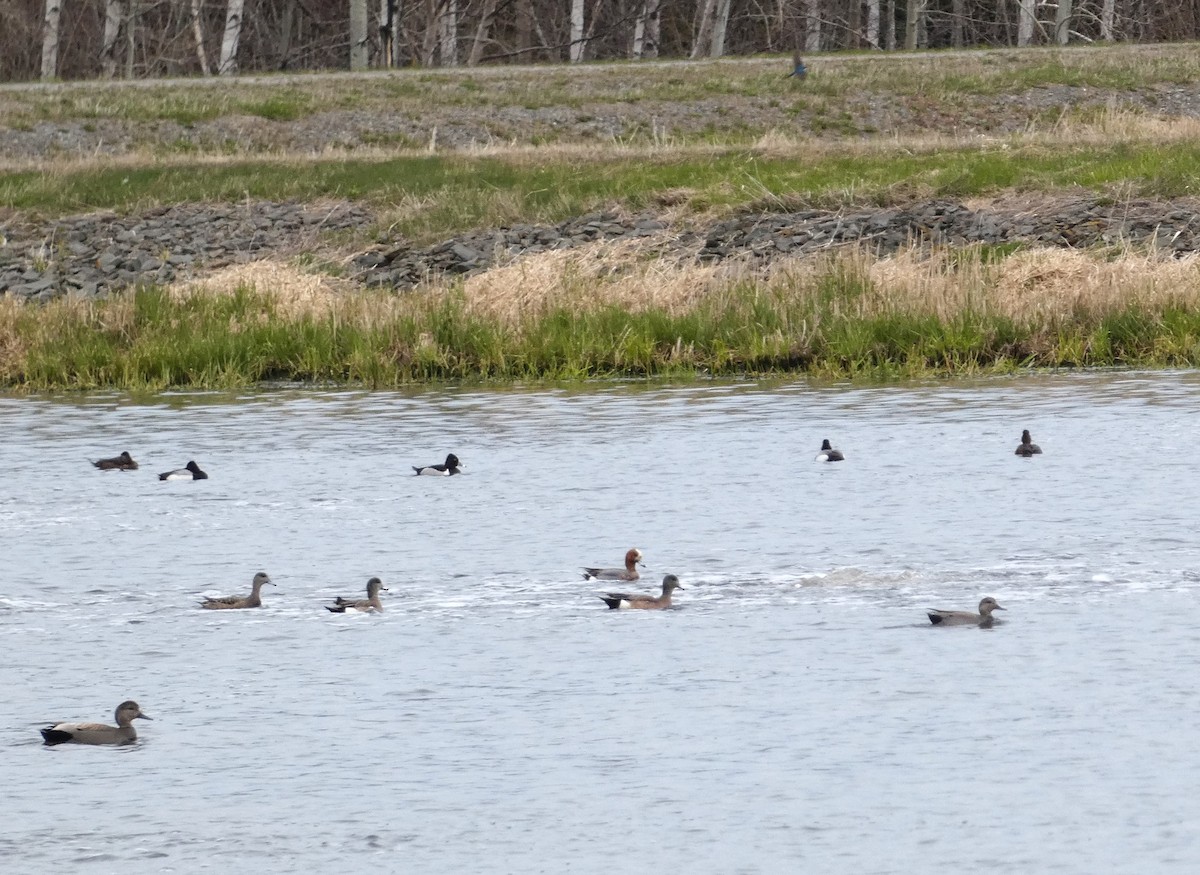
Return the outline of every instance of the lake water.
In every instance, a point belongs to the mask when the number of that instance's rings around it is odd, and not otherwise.
[[[848,873],[1195,873],[1200,865],[1200,699],[1195,692],[1200,636],[1190,623],[1200,591],[1199,374],[1159,373],[1051,376],[878,388],[718,384],[682,388],[606,386],[589,391],[291,392],[0,399],[0,635],[3,690],[0,870],[28,872],[529,872]],[[646,553],[641,592],[676,572],[685,587],[669,612],[608,612],[579,566],[616,563],[634,545]],[[106,720],[124,698],[135,698],[155,722],[137,721],[140,743],[119,749],[41,746],[37,728],[58,720]],[[973,608],[985,594],[1009,608],[994,629],[930,627],[924,608]],[[335,595],[358,595],[373,574],[388,585],[383,616],[332,615],[322,607]],[[201,595],[244,593],[259,569],[273,577],[260,611],[202,612]],[[464,461],[462,477],[413,477],[409,465],[438,462],[451,450]],[[86,461],[128,450],[143,466],[136,472],[96,472]],[[210,480],[160,483],[155,475],[196,459]],[[1031,460],[1013,456],[1023,427],[1046,452]],[[824,437],[847,454],[844,464],[813,461]]]

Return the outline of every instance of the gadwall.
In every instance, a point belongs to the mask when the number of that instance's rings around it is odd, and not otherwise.
[[[259,572],[253,578],[251,595],[245,596],[206,597],[199,605],[207,609],[230,609],[257,608],[262,606],[260,592],[264,584],[276,585],[265,572]]]
[[[627,551],[625,555],[625,569],[615,568],[583,567],[583,579],[618,580],[631,581],[639,579],[639,575],[635,565],[642,564],[644,568],[643,555],[639,549],[634,548]]]
[[[456,455],[452,453],[447,455],[446,459],[444,463],[418,467],[419,466],[412,466],[416,475],[435,476],[448,476],[461,473],[460,468],[461,463]]]
[[[665,609],[671,607],[672,593],[675,589],[684,589],[675,575],[669,574],[663,578],[662,593],[659,597],[639,594],[609,593],[599,596],[611,609]]]
[[[834,462],[844,460],[844,454],[831,446],[831,442],[827,439],[824,439],[820,451],[815,458],[816,461]]]
[[[994,610],[1006,610],[991,596],[982,599],[979,605],[979,613],[960,611],[950,611],[934,609],[927,612],[931,623],[935,625],[989,625],[994,621],[991,615]]]
[[[138,735],[132,724],[133,719],[153,719],[141,711],[137,703],[130,699],[118,705],[115,711],[116,727],[100,723],[60,723],[40,730],[45,745],[55,745],[63,743],[72,743],[98,745],[110,744],[117,745],[127,744],[136,741]]]
[[[1023,430],[1020,445],[1015,449],[1015,454],[1019,456],[1030,457],[1033,455],[1042,453],[1041,449],[1038,445],[1033,443],[1031,437],[1029,430]]]
[[[91,463],[100,470],[137,470],[139,466],[135,460],[134,461],[128,451],[124,451],[119,456],[96,460]]]
[[[383,612],[383,607],[379,595],[380,590],[387,591],[379,577],[372,577],[367,584],[367,599],[354,600],[337,597],[333,606],[326,606],[329,611],[336,613],[356,613]]]
[[[208,479],[208,475],[198,467],[194,461],[189,461],[184,468],[177,469],[159,474],[159,480],[199,480]]]

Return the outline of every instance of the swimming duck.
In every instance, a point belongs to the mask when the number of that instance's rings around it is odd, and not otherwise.
[[[822,443],[821,450],[815,458],[816,461],[836,462],[844,460],[844,455],[838,450],[832,447],[829,440],[825,439]]]
[[[1006,610],[991,596],[982,599],[979,605],[979,613],[961,611],[931,610],[927,612],[931,623],[935,625],[991,625],[993,621],[991,614],[995,610]]]
[[[40,730],[45,745],[49,746],[65,743],[72,743],[98,745],[110,744],[119,745],[131,743],[137,740],[137,734],[132,724],[133,719],[153,719],[141,711],[137,703],[130,699],[118,705],[115,711],[116,727],[100,723],[60,723]]]
[[[371,577],[367,584],[367,599],[357,600],[346,599],[342,597],[336,598],[334,606],[326,606],[329,611],[336,613],[356,613],[383,612],[383,607],[379,597],[380,590],[387,591],[379,577]]]
[[[1015,449],[1015,454],[1024,457],[1030,457],[1033,455],[1042,453],[1041,448],[1032,442],[1030,433],[1028,429],[1022,431],[1021,444]]]
[[[583,567],[583,577],[586,580],[592,579],[632,581],[640,578],[635,565],[642,564],[644,568],[642,552],[638,549],[634,548],[627,551],[625,555],[625,569],[613,568]]]
[[[115,457],[96,460],[91,463],[98,469],[103,470],[138,470],[138,464],[133,459],[127,451]]]
[[[201,608],[212,609],[230,609],[257,608],[262,606],[260,592],[264,584],[275,585],[265,572],[259,572],[253,577],[251,594],[247,596],[207,597],[200,603]]]
[[[177,469],[159,474],[159,480],[199,480],[208,479],[208,475],[198,467],[194,461],[189,461],[184,468]]]
[[[460,462],[458,457],[452,453],[447,455],[445,463],[426,466],[412,466],[416,475],[435,476],[448,476],[461,473],[460,468]]]
[[[610,609],[665,609],[671,607],[672,592],[676,589],[683,589],[677,577],[672,574],[667,574],[663,580],[661,596],[639,595],[633,595],[622,593],[607,593],[600,596]]]

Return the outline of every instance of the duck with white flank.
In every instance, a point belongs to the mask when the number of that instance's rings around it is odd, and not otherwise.
[[[96,460],[91,463],[98,469],[103,470],[137,470],[139,466],[135,460],[134,461],[128,451],[124,451],[119,456]]]
[[[990,626],[994,621],[991,613],[996,610],[1006,610],[991,596],[982,599],[979,605],[979,613],[933,609],[926,612],[932,624],[937,625],[969,625]]]
[[[137,740],[137,733],[132,724],[133,719],[153,719],[141,712],[137,703],[129,699],[117,706],[115,713],[116,727],[100,723],[77,723],[63,722],[40,730],[45,745],[50,746],[66,743],[97,745],[120,745],[132,743]]]
[[[816,461],[834,462],[844,460],[845,458],[842,452],[832,447],[829,439],[824,439],[820,451],[815,458]]]
[[[644,565],[642,552],[636,548],[631,548],[625,555],[625,568],[583,567],[583,579],[617,580],[630,581],[639,579],[639,574],[636,568],[638,564]]]
[[[199,480],[208,479],[208,475],[198,467],[194,461],[189,461],[184,468],[177,469],[159,474],[159,480]]]
[[[1031,437],[1029,430],[1023,430],[1020,444],[1016,449],[1014,454],[1024,457],[1030,457],[1037,454],[1042,454],[1042,450],[1038,445],[1033,443]]]
[[[207,597],[199,604],[202,608],[218,610],[223,609],[234,609],[257,608],[262,606],[260,591],[265,584],[275,585],[265,572],[259,572],[253,577],[251,594],[246,596]]]
[[[447,455],[446,459],[444,463],[425,466],[412,466],[416,475],[433,476],[448,476],[461,473],[460,468],[461,464],[458,457],[452,453]]]
[[[384,611],[379,595],[380,590],[387,591],[379,577],[371,577],[367,584],[367,599],[352,600],[341,597],[336,597],[334,605],[325,607],[331,612],[338,613],[369,613],[373,612],[380,613]]]
[[[672,600],[672,591],[683,588],[674,574],[667,574],[663,580],[661,596],[654,596],[638,594],[612,593],[606,593],[599,597],[612,609],[635,609],[658,610],[670,608]]]

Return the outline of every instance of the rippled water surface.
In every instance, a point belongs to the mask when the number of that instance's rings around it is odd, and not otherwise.
[[[728,385],[583,391],[174,395],[139,404],[120,396],[0,400],[0,612],[3,778],[0,867],[7,871],[514,872],[1193,873],[1200,867],[1200,762],[1196,676],[1200,639],[1192,623],[1200,583],[1198,443],[1200,376],[1108,374],[881,388]],[[609,612],[577,571],[582,564],[616,564],[631,546],[645,551],[644,592],[672,571],[686,586],[669,612]],[[155,722],[137,721],[142,740],[128,748],[41,747],[37,728],[55,720],[107,720],[122,699],[135,698]],[[972,608],[986,594],[1009,608],[994,629],[929,627],[925,607]],[[372,574],[388,585],[383,616],[335,616],[322,608],[333,596],[359,594]],[[202,612],[201,595],[244,593],[259,569],[275,580],[260,611]],[[451,450],[465,463],[459,478],[414,478],[409,465],[439,461]],[[143,465],[139,472],[96,472],[86,461],[127,450]],[[159,482],[155,475],[194,459],[212,475],[207,482]],[[1030,461],[1012,455],[1024,427],[1046,451]],[[848,455],[841,465],[813,461],[825,436]]]

